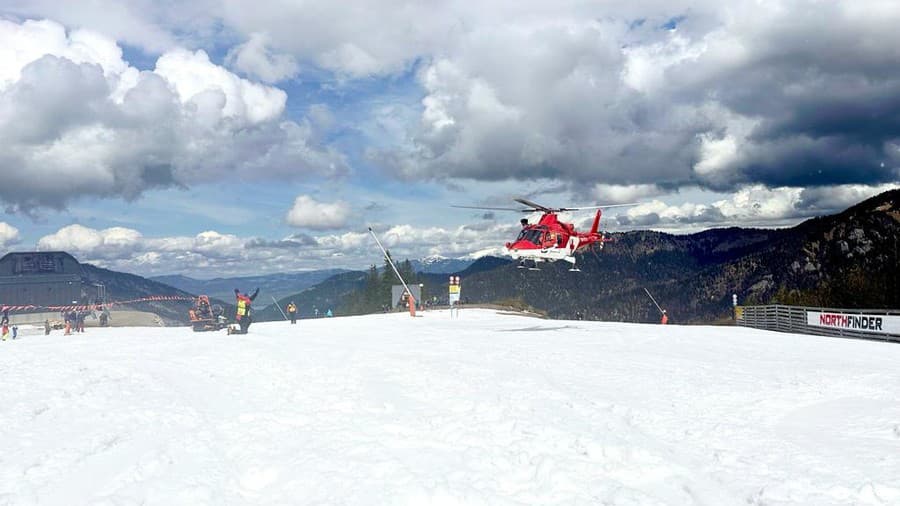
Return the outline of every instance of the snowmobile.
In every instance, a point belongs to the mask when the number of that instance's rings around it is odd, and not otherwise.
[[[194,307],[189,310],[189,315],[192,327],[195,332],[210,331],[217,331],[227,327],[227,323],[223,309],[219,304],[211,305],[208,296],[204,295],[200,295],[195,302]]]

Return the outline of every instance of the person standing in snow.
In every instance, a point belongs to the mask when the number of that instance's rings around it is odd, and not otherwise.
[[[662,315],[661,319],[660,324],[665,325],[668,323],[669,318],[665,309],[662,310]]]
[[[240,327],[240,334],[247,334],[250,325],[252,321],[251,310],[251,304],[258,294],[260,288],[256,288],[253,294],[249,296],[241,293],[239,289],[235,288],[234,291],[236,298],[237,307],[236,312],[236,319]]]
[[[76,314],[76,332],[84,333],[85,322],[86,316],[86,311],[78,311]]]
[[[329,308],[326,313],[326,317],[333,317],[333,313],[331,309]]]
[[[64,311],[65,326],[65,330],[64,335],[71,335],[72,331],[76,329],[76,318],[74,310]]]
[[[296,317],[297,307],[293,301],[291,301],[287,306],[287,312],[292,324],[296,324]]]

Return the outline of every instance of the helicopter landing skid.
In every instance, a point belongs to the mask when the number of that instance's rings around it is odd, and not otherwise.
[[[527,269],[531,271],[537,271],[542,270],[537,267],[537,262],[532,260],[527,260],[523,259],[518,264],[517,268],[522,269]]]

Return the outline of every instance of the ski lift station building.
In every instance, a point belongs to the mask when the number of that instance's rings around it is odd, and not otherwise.
[[[95,287],[84,284],[81,265],[70,253],[58,252],[11,252],[0,258],[0,305],[6,306],[25,305],[50,306],[87,302],[94,298]]]

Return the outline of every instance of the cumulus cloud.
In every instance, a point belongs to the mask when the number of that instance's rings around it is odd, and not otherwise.
[[[5,248],[20,242],[20,234],[17,228],[4,222],[0,222],[0,248]]]
[[[292,226],[320,230],[340,228],[347,224],[351,214],[351,209],[348,203],[341,201],[330,203],[320,202],[306,195],[298,195],[295,200],[293,205],[286,215],[286,222]]]
[[[666,191],[653,184],[621,185],[597,184],[592,187],[590,192],[592,197],[601,205],[608,204],[617,204],[632,203],[640,200],[665,194]]]
[[[119,227],[97,230],[77,224],[73,224],[62,228],[55,233],[42,237],[38,242],[38,250],[66,251],[74,253],[100,254],[104,258],[126,258],[136,251],[142,240],[142,235],[135,230]]]
[[[20,23],[0,20],[0,137],[5,141],[0,163],[5,178],[0,190],[0,197],[11,209],[27,211],[40,207],[63,208],[73,198],[92,196],[133,198],[153,187],[185,186],[223,178],[293,178],[335,176],[347,170],[344,156],[317,141],[311,123],[282,120],[287,95],[279,89],[246,80],[211,62],[205,52],[174,49],[159,56],[154,72],[140,72],[123,60],[121,48],[110,38],[87,30],[66,31],[63,26],[51,21],[27,21]]]
[[[265,82],[273,83],[293,77],[299,72],[299,66],[292,55],[286,54],[273,53],[269,46],[270,42],[268,35],[256,32],[251,34],[248,41],[231,49],[226,58],[226,62],[234,69],[257,78]]]
[[[617,213],[613,221],[620,228],[652,228],[670,231],[695,231],[706,227],[723,226],[765,227],[794,225],[804,218],[839,212],[867,198],[900,186],[895,183],[876,186],[854,185],[843,185],[823,187],[782,187],[770,188],[760,185],[747,187],[709,204],[699,204],[688,202],[676,205],[670,205],[658,200],[650,201]]]
[[[117,0],[94,0],[82,3],[75,10],[65,3],[54,0],[4,0],[3,5],[4,14],[18,15],[23,18],[50,18],[69,26],[87,28],[152,52],[161,52],[175,47],[180,36],[175,33],[174,25],[193,26],[196,31],[199,27],[198,22],[205,24],[214,22],[209,13],[209,3],[204,0],[192,2],[164,3],[151,0],[132,0],[128,2]],[[180,29],[182,35],[189,32],[184,29]]]
[[[745,185],[763,184],[770,187],[886,183],[898,178],[900,56],[895,51],[900,12],[877,2],[744,2],[699,3],[683,11],[678,23],[660,23],[658,15],[673,10],[646,3],[637,23],[623,15],[636,10],[614,2],[596,8],[600,15],[577,17],[578,7],[564,3],[546,18],[532,17],[533,7],[527,5],[502,25],[490,25],[491,17],[477,16],[448,48],[422,68],[418,78],[425,90],[419,124],[410,127],[405,146],[372,154],[372,159],[389,166],[401,177],[420,178],[456,176],[490,180],[553,177],[573,182],[627,186],[658,184],[668,188],[697,185],[721,191],[733,191]],[[867,15],[862,4],[870,4],[879,15]]]

